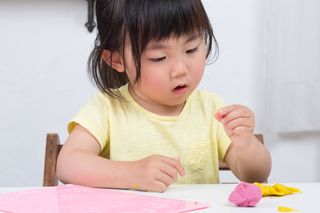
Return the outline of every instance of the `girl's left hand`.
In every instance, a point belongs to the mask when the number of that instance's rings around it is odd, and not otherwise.
[[[230,106],[223,107],[218,110],[215,115],[216,119],[222,123],[227,134],[231,140],[236,145],[242,145],[246,144],[251,141],[254,137],[254,133],[255,121],[254,114],[248,107],[239,105],[228,105]]]

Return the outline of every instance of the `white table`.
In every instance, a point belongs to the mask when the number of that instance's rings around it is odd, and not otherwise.
[[[287,186],[297,187],[303,192],[282,197],[265,197],[253,208],[241,208],[229,203],[228,198],[229,195],[235,187],[235,184],[230,184],[194,185],[174,185],[168,189],[168,191],[162,194],[156,193],[152,193],[152,195],[170,198],[173,198],[210,203],[210,207],[207,209],[196,211],[197,212],[253,212],[257,213],[262,212],[277,212],[277,206],[284,206],[294,208],[302,212],[319,212],[320,198],[318,194],[320,191],[320,183],[283,183]]]
[[[141,192],[135,191],[129,191],[132,193],[136,193],[161,197],[172,198],[209,203],[210,205],[208,209],[199,210],[194,212],[233,212],[252,212],[256,213],[263,212],[278,212],[276,207],[281,206],[291,207],[300,210],[297,212],[319,212],[320,196],[316,194],[320,191],[320,183],[283,183],[284,185],[298,188],[303,192],[282,197],[265,197],[258,203],[256,207],[242,208],[238,207],[228,202],[228,197],[232,190],[235,188],[236,184],[198,184],[174,185],[169,188],[166,192],[162,193]],[[19,191],[32,188],[0,188],[0,193]]]

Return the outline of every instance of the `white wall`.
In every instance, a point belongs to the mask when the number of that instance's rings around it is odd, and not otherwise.
[[[45,136],[47,132],[58,132],[63,141],[66,137],[66,123],[95,91],[86,75],[86,64],[88,55],[93,45],[94,34],[88,33],[84,25],[87,19],[87,1],[71,0],[44,0],[1,0],[0,5],[0,116],[0,186],[38,186],[42,184],[42,179]],[[220,56],[217,62],[211,65],[207,66],[205,75],[200,87],[217,93],[224,97],[227,103],[239,103],[247,105],[256,113],[257,125],[256,132],[264,132],[266,143],[273,155],[273,169],[269,182],[320,181],[320,171],[318,163],[320,159],[320,133],[289,135],[280,136],[267,131],[264,122],[266,118],[264,106],[265,86],[265,68],[266,12],[267,1],[244,0],[240,1],[222,0],[203,0],[211,18],[220,47]],[[229,174],[223,174],[223,178],[229,178]]]
[[[58,132],[63,140],[67,136],[65,127],[67,122],[85,102],[94,91],[86,75],[86,63],[88,55],[93,45],[94,34],[90,34],[84,26],[87,19],[87,1],[71,0],[65,1],[7,0],[0,2],[0,90],[1,103],[0,109],[0,185],[7,186],[41,185],[44,157],[44,143],[47,132]]]
[[[231,0],[205,0],[203,1],[208,11],[209,15],[213,24],[216,35],[219,42],[221,51],[219,59],[215,64],[207,67],[207,73],[201,86],[217,92],[224,97],[227,103],[238,103],[248,105],[256,114],[256,132],[262,132],[265,138],[265,142],[271,153],[273,160],[273,166],[269,182],[307,182],[320,181],[320,132],[285,134],[280,135],[269,131],[271,128],[266,125],[266,121],[268,116],[265,111],[266,104],[279,104],[277,103],[267,103],[265,99],[266,93],[265,89],[266,81],[266,47],[268,36],[269,13],[271,1],[267,0],[262,1],[250,0],[233,1]],[[222,179],[235,180],[228,174],[223,173]]]

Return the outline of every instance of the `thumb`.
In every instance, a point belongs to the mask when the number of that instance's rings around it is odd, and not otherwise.
[[[215,118],[219,121],[221,121],[221,120],[223,116],[220,111],[217,111],[215,114]]]

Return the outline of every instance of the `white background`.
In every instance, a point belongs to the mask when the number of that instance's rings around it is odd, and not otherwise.
[[[0,0],[0,186],[38,186],[42,184],[45,142],[46,132],[58,132],[62,142],[67,138],[66,124],[95,91],[86,74],[86,65],[88,56],[92,48],[96,33],[88,33],[84,25],[87,20],[87,1],[83,0]],[[320,169],[319,165],[320,157],[320,132],[285,134],[280,135],[268,131],[266,124],[267,115],[265,111],[265,106],[272,103],[266,103],[265,99],[266,69],[266,43],[268,32],[268,0],[243,0],[239,1],[223,0],[203,0],[213,25],[214,31],[220,46],[220,55],[217,62],[206,67],[206,73],[199,88],[217,93],[224,98],[227,104],[237,103],[249,106],[256,114],[256,132],[264,133],[266,146],[270,149],[273,159],[273,167],[269,182],[307,182],[320,181]],[[222,173],[222,180],[233,178],[228,174]]]

